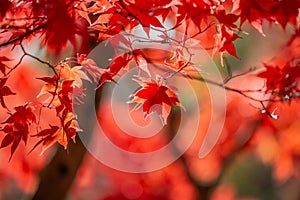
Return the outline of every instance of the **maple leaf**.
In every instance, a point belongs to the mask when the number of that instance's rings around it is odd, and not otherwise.
[[[216,42],[215,40],[216,46],[213,51],[213,54],[217,52],[217,50],[220,54],[220,55],[222,66],[224,66],[223,61],[223,55],[226,50],[229,54],[230,54],[238,59],[240,58],[236,55],[236,50],[233,42],[237,39],[241,37],[236,34],[236,33],[225,26],[222,26],[220,29],[219,25],[217,28],[219,29],[218,31],[219,33],[215,35]]]
[[[87,56],[83,54],[79,54],[81,55],[77,55],[77,61],[80,66],[82,66],[83,70],[91,76],[95,82],[101,77],[101,70],[97,65],[94,60],[85,57]]]
[[[11,159],[13,155],[21,140],[23,140],[26,146],[29,132],[29,125],[31,125],[31,123],[36,123],[36,119],[32,107],[26,104],[22,106],[15,107],[16,112],[12,114],[11,115],[7,120],[2,123],[2,124],[6,124],[5,127],[0,130],[7,134],[6,135],[3,139],[0,148],[2,148],[6,147],[11,144],[11,154],[10,159]]]
[[[268,1],[269,3],[264,5],[268,5],[268,9],[267,6],[265,9],[260,5],[263,4],[256,0],[251,1],[243,0],[238,0],[234,2],[234,6],[235,10],[240,10],[241,14],[240,12],[241,24],[243,24],[246,20],[250,21],[248,22],[263,35],[265,35],[262,28],[262,23],[264,19],[267,20],[271,20],[271,16],[269,12],[270,6],[271,5],[278,2],[268,0],[264,0],[265,2]]]
[[[62,123],[63,123],[62,127],[54,126],[49,125],[51,126],[49,127],[51,128],[45,129],[34,135],[31,136],[34,137],[41,137],[42,139],[35,144],[31,151],[33,151],[38,145],[42,144],[42,148],[41,155],[49,148],[57,142],[61,145],[66,149],[70,140],[73,139],[74,143],[77,130],[78,131],[82,131],[79,127],[77,121],[73,118],[75,117],[73,113],[69,112],[65,115],[63,120],[62,118]]]
[[[63,81],[62,84],[61,89],[58,91],[57,95],[60,102],[60,105],[67,109],[68,111],[73,112],[73,104],[72,106],[73,100],[72,95],[74,90],[74,86],[72,85],[74,81],[72,80],[65,80],[67,81]],[[57,109],[58,113],[60,112],[60,109]]]
[[[2,56],[0,58],[0,70],[5,76],[6,74],[6,68],[8,68],[8,66],[2,62],[8,61],[12,60],[7,58],[8,57]]]
[[[6,147],[11,144],[11,154],[9,159],[10,161],[12,157],[21,140],[22,136],[23,133],[19,131],[14,130],[13,126],[6,125],[2,130],[2,131],[6,133],[6,135],[3,139],[1,143],[0,149]]]
[[[44,27],[44,42],[50,49],[55,51],[55,53],[59,53],[67,44],[69,40],[73,46],[76,47],[75,40],[75,35],[86,36],[86,29],[84,28],[86,23],[85,23],[79,18],[75,18],[74,12],[69,12],[73,10],[72,9],[73,3],[68,1],[55,0],[44,2],[39,3],[39,10],[48,18]]]
[[[65,2],[63,1],[55,0],[51,6],[49,7],[50,9],[46,12],[48,19],[45,29],[46,29],[45,38],[44,42],[51,48],[58,52],[59,51],[65,46],[68,40],[70,40],[73,44],[75,41],[75,22],[67,11],[67,7]]]
[[[150,72],[148,68],[148,63],[149,63],[153,62],[148,58],[147,57],[144,52],[144,48],[143,50],[139,49],[135,49],[137,50],[132,51],[132,53],[134,60],[137,65],[139,70],[141,69],[142,70],[145,72],[150,76],[151,76]]]
[[[202,22],[206,22],[207,21],[207,17],[211,15],[211,12],[210,5],[208,5],[208,1],[197,1],[183,0],[179,0],[180,4],[179,4],[176,6],[178,10],[176,16],[177,14],[177,21],[175,26],[177,26],[183,22],[184,20],[187,21],[187,19],[191,19],[191,20],[196,27],[200,30],[201,30],[201,26]]]
[[[53,77],[41,77],[35,78],[41,80],[47,83],[48,84],[55,85],[58,79],[58,76],[54,75]]]
[[[300,5],[300,2],[297,0],[285,0],[281,1],[265,0],[254,0],[250,1],[246,0],[236,0],[234,3],[235,10],[240,10],[241,25],[247,20],[248,20],[252,26],[258,30],[262,35],[265,35],[262,28],[262,23],[264,19],[271,22],[278,22],[284,29],[289,21],[297,30],[299,28],[297,22],[297,18],[299,13],[298,9]]]
[[[281,68],[277,66],[276,67],[267,65],[265,65],[266,71],[259,73],[257,76],[261,78],[265,78],[267,80],[266,85],[266,93],[270,92],[275,95],[277,95],[284,100],[289,100],[292,98],[299,98],[299,89],[297,88],[298,84],[298,80],[300,77],[300,69],[299,65],[293,66],[288,63]]]
[[[38,98],[45,95],[52,95],[47,99],[42,103],[49,104],[48,106],[50,106],[50,104],[55,104],[57,97],[57,91],[59,91],[61,87],[61,83],[56,75],[52,77],[47,77],[35,78],[41,80],[47,83],[42,87],[42,88],[40,92],[37,96],[37,98]]]
[[[111,5],[97,5],[100,3],[96,3],[88,10],[92,13],[99,12],[101,9],[103,13],[93,22],[91,26],[92,28],[97,30],[101,33],[99,33],[98,41],[101,41],[105,39],[109,38],[113,35],[117,35],[119,33],[123,31],[129,31],[139,24],[134,18],[132,14],[131,16],[127,11],[123,9],[121,5],[119,5],[117,1],[113,6]],[[103,7],[107,7],[107,9],[103,9]]]
[[[229,28],[236,29],[240,30],[237,25],[233,24],[238,20],[239,16],[232,14],[227,14],[226,15],[225,10],[222,10],[218,11],[215,15],[215,16],[221,24],[222,24]]]
[[[0,14],[0,20],[2,20],[2,17],[3,19],[6,13],[10,8],[12,4],[11,1],[7,0],[3,0],[1,1]]]
[[[278,1],[278,4],[275,4],[272,8],[272,14],[278,22],[284,29],[288,23],[292,24],[295,28],[299,30],[299,20],[297,20],[299,15],[300,1],[298,0],[285,0],[283,1]]]
[[[175,71],[176,73],[180,73],[184,76],[190,78],[195,77],[195,75],[200,73],[201,71],[201,70],[197,68],[195,64],[189,61],[183,56],[182,55],[183,53],[179,50],[178,50],[174,52],[172,56],[169,57],[164,61],[166,65],[172,69],[172,71]]]
[[[48,94],[52,95],[47,99],[42,103],[49,104],[54,104],[58,101],[58,99],[56,94],[58,90],[59,91],[61,87],[61,83],[59,81],[59,77],[55,75],[52,77],[47,77],[35,78],[41,80],[47,83],[42,87],[42,88],[40,92],[37,96],[37,98],[38,98],[44,95]]]
[[[36,122],[36,120],[35,116],[33,112],[33,108],[32,106],[28,106],[28,104],[26,104],[22,106],[18,106],[14,108],[16,112],[13,113],[8,119],[3,122],[3,124],[10,123],[17,123],[22,125],[34,123]]]
[[[59,68],[60,77],[61,79],[68,80],[74,80],[73,85],[77,87],[82,87],[82,80],[87,80],[91,82],[91,81],[89,78],[82,70],[83,67],[81,66],[76,66],[71,68],[67,63],[63,63],[57,66],[58,70]]]
[[[130,96],[134,97],[128,102],[131,103],[137,103],[137,106],[134,108],[137,109],[142,105],[143,106],[144,118],[147,118],[151,113],[156,112],[160,117],[163,123],[163,124],[167,124],[167,118],[169,115],[171,111],[171,107],[174,105],[179,106],[181,106],[180,102],[176,94],[168,87],[152,80],[150,82],[146,82],[136,81],[143,87],[134,94]]]
[[[50,124],[50,128],[46,129],[43,130],[34,135],[31,136],[34,137],[42,137],[42,139],[36,143],[30,152],[32,152],[36,147],[42,143],[43,146],[47,146],[51,145],[50,142],[54,141],[55,135],[54,135],[59,129],[59,127],[57,126],[51,126]]]
[[[91,21],[88,14],[89,14],[88,9],[85,2],[80,2],[82,3],[77,4],[77,11],[79,15],[83,18],[90,24],[91,24]]]
[[[100,82],[98,86],[99,87],[101,87],[105,82],[110,81],[117,83],[116,82],[113,78],[117,75],[122,68],[124,68],[126,69],[129,63],[133,58],[132,54],[130,53],[125,53],[121,55],[114,58],[112,62],[106,70],[105,69],[101,76]]]
[[[135,1],[134,3],[128,2],[130,1],[121,0],[120,3],[123,8],[131,14],[134,14],[134,17],[145,27],[150,27],[150,25],[157,27],[163,28],[163,26],[157,17],[159,14],[163,14],[166,16],[165,12],[169,13],[169,10],[165,10],[166,8],[163,9],[162,6],[165,6],[167,2],[168,4],[171,0],[155,1],[157,0],[143,1]],[[159,9],[155,9],[156,7],[161,8]]]
[[[24,33],[25,35],[25,31],[21,29],[19,30],[10,30],[8,29],[3,31],[4,34],[2,35],[5,37],[0,36],[1,39],[2,37],[5,42],[11,42],[12,45],[18,45],[17,40],[17,38],[21,37]],[[0,22],[0,26],[6,25],[10,24],[5,22]],[[28,36],[27,39],[30,40],[30,38],[33,36]]]
[[[0,79],[0,101],[1,105],[3,108],[7,108],[7,107],[4,101],[4,96],[14,95],[17,93],[12,92],[9,87],[5,86],[5,84],[8,78],[4,78]]]
[[[81,86],[82,82],[78,82],[81,81],[81,74],[84,74],[83,78],[88,79],[88,77],[79,69],[83,67],[81,66],[76,66],[78,67],[73,67],[74,71],[72,70],[67,70],[67,72],[61,72],[62,76],[65,76],[67,79],[67,74],[70,74],[69,75],[77,80],[77,85],[74,84],[76,84],[74,80],[70,80],[62,79],[58,80],[57,75],[55,75],[52,77],[48,77],[36,78],[43,81],[47,83],[43,86],[43,87],[40,92],[37,96],[38,97],[45,95],[50,95],[43,103],[50,107],[50,106],[55,108],[58,116],[65,108],[68,112],[73,112],[73,107],[74,99],[77,101],[74,103],[81,103],[80,97],[81,98],[85,97],[84,90]],[[78,75],[78,71],[80,71],[80,75]]]

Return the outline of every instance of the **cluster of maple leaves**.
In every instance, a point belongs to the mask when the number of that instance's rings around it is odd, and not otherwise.
[[[247,21],[264,36],[262,22],[267,21],[272,24],[279,24],[285,29],[288,23],[294,28],[295,33],[290,43],[298,43],[300,34],[297,20],[300,4],[299,0],[198,0],[194,1],[184,0],[83,0],[2,0],[0,10],[0,49],[15,48],[20,47],[24,53],[20,60],[22,62],[23,57],[28,56],[48,66],[53,71],[52,76],[42,77],[37,77],[38,81],[43,81],[44,85],[37,99],[38,103],[30,102],[20,106],[16,106],[12,112],[6,105],[5,97],[17,94],[7,86],[7,81],[19,64],[12,66],[8,65],[12,59],[1,55],[0,60],[1,79],[0,84],[0,99],[2,108],[8,111],[9,116],[2,124],[1,130],[5,135],[0,147],[1,148],[11,145],[11,156],[14,153],[21,140],[26,144],[29,135],[40,138],[34,148],[42,143],[43,151],[57,142],[66,148],[71,139],[75,139],[76,133],[81,130],[77,123],[73,103],[78,102],[84,97],[83,80],[98,82],[99,87],[108,81],[117,82],[115,79],[122,69],[126,69],[132,61],[135,61],[138,67],[147,73],[149,77],[140,77],[138,81],[141,85],[141,89],[136,92],[130,102],[142,105],[146,117],[153,112],[157,112],[165,123],[173,105],[181,106],[178,98],[173,88],[167,85],[164,79],[172,74],[180,73],[190,78],[188,69],[193,68],[195,64],[185,57],[180,48],[174,49],[162,62],[164,67],[168,68],[168,75],[157,80],[152,78],[148,68],[142,68],[141,63],[156,65],[148,56],[145,49],[132,49],[132,42],[123,37],[118,42],[113,44],[117,48],[121,42],[132,51],[115,56],[107,69],[99,68],[95,62],[82,54],[68,58],[56,65],[52,65],[26,52],[22,43],[36,37],[40,38],[49,51],[54,51],[58,56],[70,43],[79,53],[90,51],[90,43],[98,44],[102,41],[113,37],[121,33],[131,34],[136,27],[142,27],[148,36],[151,28],[158,29],[161,33],[162,42],[170,39],[167,33],[171,30],[177,30],[183,33],[188,38],[198,39],[205,34],[212,39],[207,44],[212,46],[211,54],[219,54],[222,61],[225,51],[238,59],[237,52],[233,42],[242,37],[242,25]],[[300,78],[299,61],[299,52],[295,52],[282,66],[272,66],[266,63],[266,70],[257,76],[266,79],[266,93],[271,93],[273,99],[289,101],[299,97],[298,79]],[[59,120],[60,124],[52,124],[47,127],[40,127],[37,118],[41,117],[36,112],[42,109],[54,109]],[[46,100],[40,102],[39,97],[47,96]],[[171,27],[166,25],[166,21],[172,21]],[[152,107],[158,104],[162,107]],[[39,128],[33,130],[33,125]],[[184,44],[180,47],[184,48]]]
[[[258,74],[258,77],[265,78],[266,80],[266,93],[271,93],[272,97],[280,101],[285,101],[289,102],[293,99],[297,99],[300,97],[300,93],[298,81],[300,77],[300,72],[299,47],[300,41],[299,30],[292,37],[288,43],[288,45],[284,48],[280,55],[275,57],[275,58],[279,56],[280,60],[275,60],[275,62],[269,64],[265,64],[266,70]]]

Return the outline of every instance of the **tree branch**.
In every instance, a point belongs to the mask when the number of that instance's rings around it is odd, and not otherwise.
[[[45,23],[42,24],[37,26],[31,30],[28,31],[21,35],[6,42],[0,44],[0,48],[3,47],[10,45],[16,42],[21,41],[26,38],[33,34],[37,31],[42,29],[44,27]]]

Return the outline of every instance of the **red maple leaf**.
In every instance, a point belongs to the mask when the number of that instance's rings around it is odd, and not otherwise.
[[[8,57],[2,56],[0,58],[0,70],[5,76],[6,74],[6,68],[8,68],[8,66],[2,62],[9,61],[11,60],[7,58]]]
[[[14,129],[14,126],[10,125],[6,125],[1,131],[2,131],[7,134],[6,135],[3,139],[1,143],[0,149],[6,147],[11,144],[11,154],[9,160],[11,160],[12,156],[13,155],[21,140],[22,136],[23,133],[19,131]]]
[[[74,143],[75,142],[76,131],[81,131],[76,120],[75,121],[75,116],[73,113],[69,112],[65,109],[63,112],[61,119],[62,127],[54,126],[50,125],[50,128],[46,129],[45,129],[34,135],[31,137],[38,137],[42,138],[35,144],[31,151],[33,151],[38,145],[42,144],[43,149],[42,150],[41,154],[51,146],[57,142],[62,145],[66,149],[70,140],[73,139]]]
[[[72,80],[67,80],[62,82],[62,87],[60,91],[58,93],[58,98],[60,102],[68,111],[73,112],[73,100],[72,96],[74,89],[74,87],[72,85],[74,81]]]
[[[233,43],[236,39],[241,38],[241,37],[237,35],[237,34],[232,31],[228,29],[227,29],[223,26],[221,30],[222,35],[222,39],[221,48],[219,50],[220,52],[224,52],[225,50],[233,56],[239,59],[239,58],[236,54],[236,50],[234,45]]]
[[[281,1],[265,0],[238,0],[234,2],[236,8],[240,9],[241,23],[242,25],[247,19],[252,26],[258,30],[263,36],[264,34],[262,27],[262,23],[264,19],[271,22],[277,21],[284,29],[289,21],[296,28],[298,28],[297,21],[297,17],[299,12],[298,9],[300,4],[299,0],[285,0]]]
[[[34,135],[31,136],[34,137],[42,137],[42,139],[37,142],[34,146],[30,152],[32,152],[36,147],[42,143],[43,146],[47,146],[47,144],[53,142],[51,141],[55,140],[55,136],[56,138],[55,134],[59,129],[59,127],[57,126],[51,126],[50,124],[50,128],[46,129],[43,130]]]
[[[238,59],[240,58],[237,56],[235,47],[233,42],[237,39],[242,37],[237,35],[234,31],[230,29],[225,26],[220,27],[219,25],[217,28],[218,33],[215,36],[215,41],[216,45],[214,49],[213,48],[213,53],[219,52],[222,66],[224,66],[223,61],[223,55],[226,51],[230,54]]]
[[[167,123],[167,118],[169,115],[171,111],[171,107],[174,105],[179,106],[181,106],[180,102],[176,94],[170,88],[166,86],[161,83],[158,83],[152,80],[149,82],[142,82],[138,81],[141,86],[142,84],[142,88],[132,95],[133,97],[129,103],[137,103],[137,105],[135,109],[139,108],[139,106],[143,106],[144,117],[147,118],[151,113],[156,112],[160,117],[164,125],[165,124]]]
[[[74,80],[68,80],[58,81],[58,76],[54,75],[53,77],[46,77],[36,78],[43,81],[47,83],[42,89],[38,97],[40,96],[48,93],[52,95],[52,97],[51,97],[45,101],[45,102],[53,104],[56,108],[57,114],[59,114],[62,110],[66,109],[71,112],[73,112],[73,102],[74,84],[73,86]]]
[[[85,21],[80,18],[76,18],[76,13],[73,9],[74,4],[70,1],[54,0],[44,2],[35,4],[35,10],[37,14],[46,16],[47,20],[44,27],[44,42],[49,48],[57,53],[61,51],[67,44],[68,40],[76,48],[75,34],[76,35],[86,36]]]
[[[10,160],[21,140],[23,140],[26,146],[29,132],[29,127],[31,124],[36,122],[36,120],[35,116],[33,112],[33,108],[27,104],[26,104],[22,106],[15,107],[16,112],[15,112],[5,121],[1,124],[6,124],[4,128],[0,130],[7,134],[6,135],[3,139],[0,148],[2,148],[6,147],[11,144],[11,153]]]
[[[299,94],[300,92],[298,86],[298,81],[300,77],[300,65],[292,66],[288,63],[283,67],[281,68],[277,66],[275,67],[273,66],[265,65],[266,71],[262,72],[258,74],[258,77],[265,78],[266,80],[266,92],[270,92],[275,95],[285,100],[289,100],[292,98],[299,98]]]
[[[150,27],[150,25],[163,28],[163,26],[157,17],[158,15],[163,14],[165,17],[170,10],[166,11],[162,6],[165,6],[171,0],[156,1],[158,0],[142,1],[135,1],[134,3],[128,2],[130,1],[121,0],[120,3],[122,7],[123,7],[125,11],[129,12],[129,14],[134,15],[134,18],[138,20],[144,27]]]
[[[178,10],[177,13],[177,21],[175,26],[177,26],[183,22],[184,20],[191,19],[191,20],[196,27],[200,30],[201,30],[201,26],[202,22],[207,22],[207,18],[211,15],[210,5],[208,5],[208,1],[196,1],[182,0],[179,5],[177,5]]]
[[[7,107],[4,101],[4,96],[14,95],[17,93],[12,92],[9,87],[5,86],[5,84],[7,80],[7,78],[3,78],[1,79],[0,80],[0,101],[1,105],[3,108],[7,108]]]
[[[117,35],[119,33],[123,31],[129,31],[133,29],[134,27],[138,25],[138,23],[136,19],[135,21],[134,15],[129,14],[120,4],[119,6],[119,2],[115,2],[114,5],[107,5],[108,9],[103,10],[103,14],[102,14],[93,22],[91,27],[99,31],[99,35],[98,40],[100,41],[104,39],[109,38],[113,35]],[[98,13],[100,8],[98,7],[105,7],[101,5],[98,5],[96,9]],[[96,11],[92,8],[96,6],[92,6],[90,9],[92,13]],[[97,3],[93,4],[97,6]]]
[[[33,112],[33,108],[27,104],[24,104],[26,105],[16,107],[14,108],[16,112],[13,113],[7,120],[3,122],[3,124],[10,123],[15,124],[17,123],[22,125],[34,123],[36,122],[36,120],[35,116]]]
[[[282,27],[285,28],[287,24],[288,23],[292,24],[295,28],[299,30],[299,24],[297,18],[299,14],[300,2],[299,0],[285,0],[281,1],[278,1],[278,4],[274,5],[272,8],[272,14]]]
[[[105,82],[110,81],[117,83],[116,82],[113,78],[117,75],[122,68],[126,68],[131,60],[133,59],[133,57],[131,53],[127,53],[123,54],[114,58],[112,62],[106,70],[105,69],[101,76],[100,82],[98,86],[99,87],[101,87]]]
[[[239,18],[238,15],[231,14],[227,14],[226,15],[225,10],[221,10],[216,13],[215,12],[215,17],[217,18],[220,23],[229,28],[235,29],[239,29],[237,25],[235,23],[238,19]]]
[[[59,77],[56,75],[52,76],[54,77],[38,77],[35,79],[41,80],[45,82],[50,85],[54,85],[53,86],[57,84]]]
[[[80,66],[82,66],[84,72],[85,72],[91,76],[95,82],[97,81],[100,76],[101,78],[101,70],[98,66],[95,61],[89,58],[87,58],[85,54],[78,54],[77,57],[77,61]]]

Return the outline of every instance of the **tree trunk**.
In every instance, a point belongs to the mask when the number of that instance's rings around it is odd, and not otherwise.
[[[48,164],[40,173],[40,182],[36,192],[32,199],[33,200],[63,200],[66,198],[68,191],[72,184],[76,175],[76,173],[81,164],[85,154],[86,150],[79,138],[76,138],[76,143],[70,142],[69,147],[69,153],[61,146],[59,146],[52,160]]]

